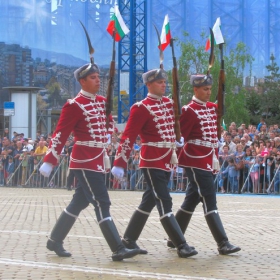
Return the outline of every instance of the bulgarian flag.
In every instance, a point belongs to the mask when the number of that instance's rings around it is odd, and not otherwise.
[[[115,41],[119,41],[130,31],[125,24],[121,15],[119,11],[118,5],[115,5],[114,10],[114,14],[113,14],[107,27],[107,31],[112,37],[115,30]]]
[[[169,21],[168,15],[166,15],[164,21],[161,33],[160,41],[161,39],[161,45],[162,51],[164,51],[166,47],[170,44],[171,36]],[[160,46],[159,47],[160,49]]]
[[[220,17],[218,17],[214,25],[212,30],[213,30],[214,37],[216,44],[220,44],[225,42],[224,41],[222,33],[220,28],[221,26],[221,22]],[[211,47],[210,36],[209,37],[206,43],[205,50],[206,51],[208,51],[210,48]]]

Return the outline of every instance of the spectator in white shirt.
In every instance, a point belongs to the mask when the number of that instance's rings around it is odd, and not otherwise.
[[[33,145],[30,144],[28,139],[26,138],[24,138],[23,141],[23,149],[24,147],[27,151],[29,155],[31,153],[29,152],[33,149]]]

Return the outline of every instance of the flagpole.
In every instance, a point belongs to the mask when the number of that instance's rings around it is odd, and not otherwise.
[[[219,47],[220,51],[220,69],[218,81],[218,92],[216,97],[217,105],[217,131],[218,139],[222,138],[221,137],[221,118],[224,116],[225,112],[225,72],[224,68],[223,49],[224,41],[220,27],[221,26],[221,22],[220,17],[218,17],[212,29],[214,37],[216,43]]]
[[[175,55],[174,47],[174,43],[175,39],[171,37],[170,40],[170,45],[172,53],[172,59],[173,63],[172,76],[173,89],[172,94],[173,103],[174,117],[175,121],[174,124],[174,128],[176,137],[176,141],[181,142],[181,136],[180,123],[181,109],[180,90],[179,85],[179,81],[177,65],[177,61]]]
[[[113,33],[113,37],[112,35],[113,41],[112,58],[110,66],[109,75],[109,79],[106,97],[106,128],[109,129],[109,117],[113,108],[113,98],[114,86],[115,68],[115,52],[116,54],[115,47],[115,38],[116,30],[114,27]]]

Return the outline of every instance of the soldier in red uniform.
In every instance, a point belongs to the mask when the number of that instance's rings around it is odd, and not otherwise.
[[[99,70],[97,65],[91,63],[81,67],[74,72],[74,76],[81,86],[81,91],[75,98],[69,99],[62,109],[61,115],[55,131],[50,142],[49,148],[40,171],[44,176],[49,176],[53,167],[58,163],[59,156],[66,141],[72,131],[76,140],[72,150],[69,167],[73,172],[79,183],[77,187],[70,203],[61,214],[55,225],[47,242],[47,248],[62,257],[68,257],[72,255],[63,248],[63,241],[75,222],[81,211],[87,207],[90,203],[93,204],[98,222],[101,230],[107,242],[113,253],[112,260],[117,261],[132,257],[139,253],[139,250],[132,250],[126,249],[121,240],[118,232],[111,218],[109,209],[111,204],[105,183],[105,173],[110,169],[108,156],[106,150],[107,136],[105,106],[106,100],[104,97],[97,95],[100,85]],[[111,132],[113,127],[112,116],[110,120]]]
[[[189,184],[186,191],[186,195],[183,203],[176,214],[176,218],[184,234],[195,209],[199,202],[202,202],[206,221],[217,244],[219,253],[225,255],[239,251],[240,248],[229,243],[228,239],[217,210],[216,194],[214,184],[214,174],[219,170],[218,153],[217,123],[216,104],[209,102],[211,93],[212,81],[212,75],[197,74],[191,76],[191,81],[194,91],[194,95],[191,102],[187,105],[183,106],[180,119],[181,133],[185,140],[185,144],[181,150],[179,156],[179,166],[186,168],[186,174],[189,180]],[[175,247],[169,239],[167,245],[170,247]]]
[[[129,119],[121,139],[119,148],[116,155],[112,172],[115,177],[121,178],[127,165],[135,139],[140,135],[142,144],[140,152],[140,160],[139,167],[144,175],[146,181],[148,185],[143,195],[142,200],[138,208],[133,215],[124,234],[123,242],[127,248],[139,248],[136,242],[154,206],[157,206],[161,222],[165,230],[172,241],[176,246],[179,257],[185,258],[197,254],[193,247],[189,247],[172,212],[172,199],[167,188],[170,177],[171,171],[177,163],[176,146],[182,146],[184,141],[181,138],[181,144],[175,141],[174,125],[173,100],[163,96],[165,92],[167,75],[165,71],[161,69],[155,69],[143,74],[143,81],[146,85],[149,91],[147,97],[143,100],[134,104],[131,108]],[[141,249],[142,255],[148,252]]]

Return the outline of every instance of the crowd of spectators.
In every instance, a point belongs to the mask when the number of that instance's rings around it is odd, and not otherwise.
[[[241,124],[238,128],[234,122],[231,123],[227,131],[223,131],[223,136],[220,140],[219,157],[221,169],[217,176],[217,189],[223,193],[227,192],[236,193],[244,192],[253,193],[279,193],[279,179],[278,177],[280,157],[280,130],[277,124],[268,126],[262,118],[258,126]]]
[[[278,194],[280,181],[280,130],[278,124],[271,125],[267,125],[264,119],[261,119],[259,124],[246,126],[244,123],[238,126],[233,121],[228,127],[228,129],[222,128],[222,136],[219,140],[219,154],[220,170],[216,175],[216,180],[217,192],[226,193],[271,193]],[[139,168],[139,152],[141,148],[141,139],[137,138],[134,149],[132,150],[130,158],[123,182],[114,183],[108,187],[134,190],[136,186],[140,189],[146,186],[141,180],[143,177]],[[185,191],[189,179],[185,176],[184,169],[177,167],[172,173],[169,186],[170,190],[175,191]],[[115,134],[113,139],[120,139],[120,135]]]
[[[258,126],[241,124],[239,127],[233,122],[229,125],[227,129],[222,128],[222,136],[219,142],[219,154],[220,170],[216,175],[216,180],[217,192],[226,193],[239,193],[243,192],[254,193],[279,193],[280,177],[280,130],[277,124],[268,126],[262,118]],[[41,164],[51,138],[51,134],[43,135],[38,131],[35,139],[28,138],[22,133],[13,132],[13,136],[10,139],[8,129],[5,129],[0,142],[1,151],[0,160],[0,186],[6,185],[38,187],[55,187],[66,188],[70,190],[75,187],[76,183],[73,176],[69,176],[68,164],[74,140],[71,134],[61,153],[60,162],[58,166],[54,168],[52,176],[48,179],[41,176],[38,171]],[[106,182],[108,189],[119,189],[132,190],[145,188],[145,182],[143,177],[139,168],[141,144],[141,140],[138,136],[131,152],[131,156],[124,176],[121,181],[116,180],[109,172],[106,177]],[[171,172],[171,177],[169,187],[171,191],[184,191],[188,183],[188,179],[185,175],[183,168],[178,167]],[[113,134],[108,136],[108,154],[111,160],[112,166],[122,133],[123,132],[116,130]]]
[[[41,162],[43,158],[47,151],[48,144],[51,138],[51,135],[43,135],[39,132],[37,132],[36,139],[33,139],[25,137],[24,133],[17,133],[15,130],[11,138],[10,136],[8,128],[5,128],[3,135],[0,140],[0,146],[1,150],[0,159],[0,186],[8,185],[11,186],[25,186],[27,182],[31,175],[33,177],[31,182],[34,186],[38,186],[39,179],[41,180],[38,170]]]

